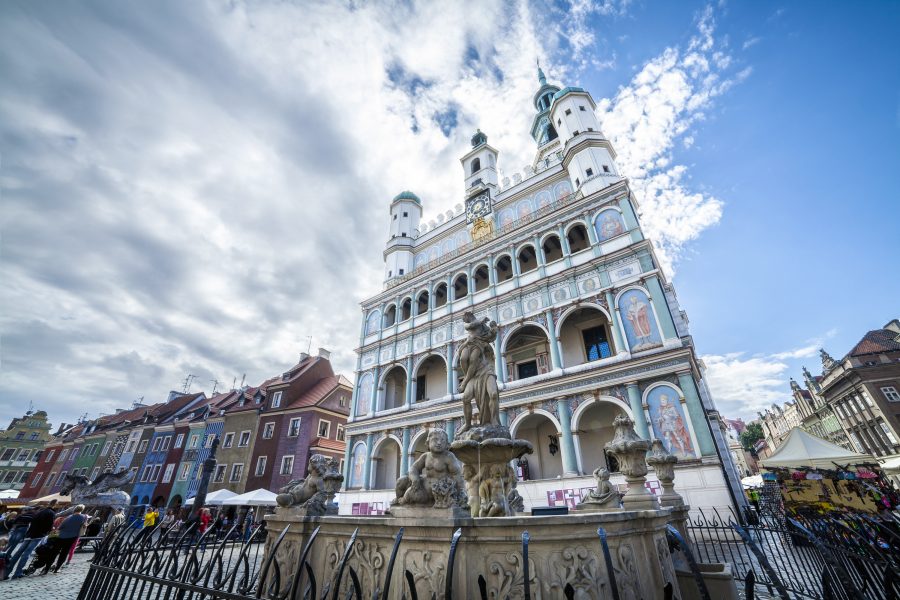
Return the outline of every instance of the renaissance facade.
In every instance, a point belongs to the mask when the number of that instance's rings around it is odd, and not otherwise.
[[[396,482],[424,447],[431,428],[443,428],[451,439],[463,421],[455,352],[464,337],[463,314],[468,311],[498,323],[495,364],[500,391],[500,418],[515,438],[529,440],[536,450],[518,463],[519,489],[526,507],[573,504],[595,484],[590,474],[601,465],[616,473],[615,458],[606,455],[604,445],[613,438],[613,419],[622,413],[632,418],[641,437],[660,440],[679,460],[676,488],[693,507],[732,506],[737,480],[724,437],[709,423],[718,420],[688,329],[687,321],[639,223],[636,200],[615,162],[615,151],[600,130],[592,97],[581,88],[549,85],[540,69],[531,133],[538,146],[533,164],[511,179],[498,177],[498,153],[479,130],[472,138],[472,149],[461,158],[465,180],[465,202],[426,225],[422,220],[422,200],[412,192],[399,193],[390,204],[390,234],[384,253],[384,290],[363,302],[356,382],[348,425],[342,514],[378,514],[388,507]]]

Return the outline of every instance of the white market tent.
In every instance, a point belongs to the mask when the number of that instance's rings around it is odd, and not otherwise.
[[[205,505],[209,505],[213,506],[222,505],[227,500],[237,495],[226,488],[225,489],[217,490],[208,494],[206,498]],[[191,506],[194,502],[194,498],[190,498],[185,503],[186,506]]]
[[[227,505],[246,506],[276,506],[276,494],[262,488],[242,494],[234,496],[226,500],[223,504]]]
[[[14,489],[8,489],[0,491],[0,499],[14,499],[19,497],[19,491]]]
[[[33,506],[40,504],[47,504],[53,500],[55,500],[61,504],[65,503],[66,504],[71,503],[71,497],[68,495],[63,495],[56,493],[36,499],[29,502],[28,504]]]
[[[871,455],[854,452],[815,436],[796,426],[789,433],[786,439],[779,445],[771,456],[762,460],[761,465],[767,468],[778,467],[788,467],[797,468],[804,467],[830,469],[834,469],[836,463],[841,465],[863,463],[877,463]]]
[[[895,457],[881,462],[881,466],[884,472],[891,474],[900,474],[900,457]]]
[[[741,481],[743,489],[748,489],[759,488],[763,486],[763,480],[762,475],[757,474],[757,475],[750,476],[742,478]]]

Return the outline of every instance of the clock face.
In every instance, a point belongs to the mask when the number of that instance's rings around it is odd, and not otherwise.
[[[476,219],[485,216],[491,212],[490,194],[485,193],[467,201],[466,209],[467,221],[471,223]]]

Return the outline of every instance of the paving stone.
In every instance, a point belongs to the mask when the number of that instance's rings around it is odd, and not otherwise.
[[[17,579],[11,579],[0,582],[0,598],[12,600],[76,600],[82,583],[89,570],[89,565],[94,553],[76,553],[71,563],[65,566],[57,573],[50,572],[46,575],[35,574]]]

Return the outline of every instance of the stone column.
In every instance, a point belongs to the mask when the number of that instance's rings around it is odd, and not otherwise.
[[[344,475],[344,490],[348,489],[350,484],[351,457],[351,453],[353,444],[353,437],[347,437],[345,443],[345,451],[343,475]]]
[[[658,277],[654,275],[647,278],[647,287],[650,293],[651,299],[656,309],[657,316],[659,317],[661,330],[664,338],[669,339],[677,339],[678,337],[672,316],[661,285]]]
[[[562,397],[556,399],[561,429],[561,437],[560,441],[562,456],[563,469],[565,474],[578,475],[577,461],[571,427],[571,410],[567,398]]]
[[[563,253],[566,268],[571,267],[571,249],[568,243],[568,239],[565,233],[564,227],[560,224],[558,227],[560,242]]]
[[[400,476],[404,476],[408,473],[409,463],[408,465],[409,455],[410,433],[409,427],[404,427],[402,431],[401,452]]]
[[[451,418],[446,421],[445,431],[448,437],[448,441],[452,442],[454,438],[455,434],[455,418]]]
[[[373,448],[373,434],[369,433],[366,437],[366,454],[363,480],[363,489],[367,490],[371,489],[371,483],[370,479],[371,475],[371,468]]]
[[[549,341],[551,356],[553,370],[561,369],[560,351],[559,344],[559,340],[556,334],[556,329],[551,308],[544,311],[547,319],[548,327],[550,337]]]
[[[495,372],[499,382],[506,382],[505,366],[505,362],[500,351],[501,347],[501,341],[499,338],[495,343]]]
[[[636,214],[630,202],[626,196],[618,200],[619,207],[622,213],[623,219],[627,230],[632,231],[637,231],[637,240],[633,234],[632,236],[633,241],[640,241],[643,237],[640,232]]]
[[[626,384],[626,388],[630,406],[639,436],[644,439],[651,439],[648,424],[644,413],[640,391],[637,382],[631,382]]]
[[[489,254],[488,258],[489,262],[488,267],[488,277],[489,283],[488,288],[490,291],[489,296],[493,298],[496,294],[496,290],[495,288],[497,283],[495,258],[495,254]]]
[[[413,365],[413,357],[411,355],[407,357],[406,365],[407,379],[405,404],[408,409],[411,405],[414,393],[415,379],[414,375],[412,371]]]
[[[679,385],[685,396],[687,409],[699,447],[700,453],[705,456],[717,454],[710,430],[710,425],[708,421],[691,372],[687,371],[678,374]]]
[[[375,414],[377,407],[377,402],[379,386],[380,366],[376,366],[373,375],[373,383],[372,394],[370,400],[370,407],[369,414],[370,416]]]
[[[453,345],[451,341],[447,346],[447,394],[452,396],[453,392],[453,377],[454,371],[453,366],[454,362],[453,349]]]
[[[359,401],[359,379],[362,377],[357,377],[353,390],[351,399],[350,414],[349,414],[346,422],[351,423],[355,421],[357,412],[357,404]],[[357,369],[357,375],[361,372]]]
[[[542,247],[539,236],[535,236],[532,241],[533,241],[535,254],[535,259],[537,262],[539,272],[539,276],[543,279],[546,275],[546,263]]]
[[[620,321],[617,307],[615,303],[613,295],[610,290],[605,292],[606,301],[610,311],[611,327],[617,354],[627,352],[628,350],[621,332],[619,323]]]

